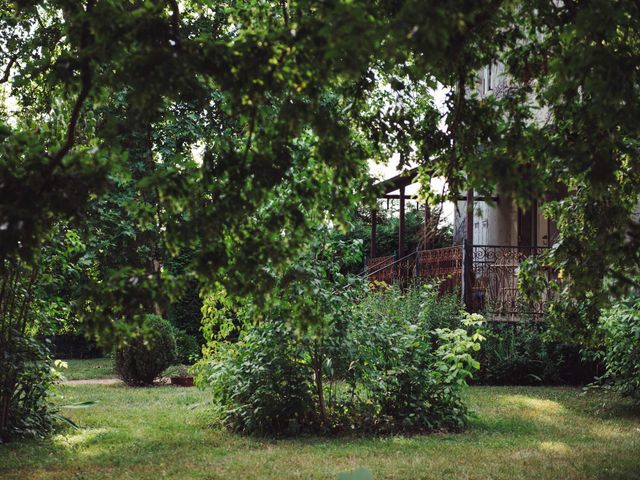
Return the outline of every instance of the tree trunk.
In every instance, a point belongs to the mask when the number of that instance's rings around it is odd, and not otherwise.
[[[322,355],[322,348],[319,340],[315,339],[314,342],[314,347],[312,363],[314,372],[316,392],[318,396],[318,403],[320,415],[321,426],[324,428],[327,423],[327,416],[323,388]]]
[[[137,237],[136,241],[139,246],[144,246],[149,252],[148,258],[141,259],[142,263],[150,276],[155,279],[155,284],[153,299],[147,307],[155,314],[164,317],[167,310],[167,302],[162,292],[162,270],[163,262],[162,227],[160,196],[157,188],[154,184],[142,188],[138,184],[136,193],[143,202],[151,206],[155,212],[155,221],[153,227],[143,229]],[[129,150],[136,152],[137,161],[141,162],[143,169],[133,169],[133,178],[138,182],[147,176],[155,174],[156,165],[153,155],[153,127],[149,122],[142,129],[134,131],[129,141],[125,143]]]

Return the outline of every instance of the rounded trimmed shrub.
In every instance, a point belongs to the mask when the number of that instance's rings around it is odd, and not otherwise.
[[[172,326],[168,321],[157,315],[148,315],[143,324],[143,334],[128,341],[126,345],[116,349],[114,357],[116,374],[128,385],[135,386],[150,385],[159,375],[176,360],[176,341]]]

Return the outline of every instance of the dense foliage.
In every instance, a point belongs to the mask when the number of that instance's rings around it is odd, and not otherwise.
[[[335,360],[342,370],[346,368],[341,346],[337,343],[341,337],[335,332],[344,332],[349,325],[350,307],[355,298],[360,280],[349,273],[345,273],[343,266],[362,259],[361,243],[357,241],[345,242],[335,230],[324,227],[317,230],[306,252],[297,258],[295,265],[285,274],[274,288],[273,295],[265,302],[248,299],[238,302],[224,291],[212,291],[205,299],[203,310],[205,335],[210,341],[210,354],[214,359],[205,357],[200,363],[206,373],[200,375],[201,383],[206,380],[208,367],[216,364],[215,355],[219,348],[230,353],[228,357],[231,362],[241,356],[223,347],[230,340],[240,347],[247,339],[249,344],[260,339],[270,348],[286,347],[288,341],[297,342],[294,346],[297,352],[302,352],[302,357],[286,356],[285,372],[289,368],[309,370],[310,394],[315,397],[317,409],[315,413],[314,424],[317,428],[324,429],[330,428],[331,417],[325,394],[325,369],[327,359]],[[224,394],[225,388],[216,390],[219,403],[224,409],[230,405],[224,399],[243,402],[241,396]],[[234,389],[253,380],[234,378],[232,383],[222,384]],[[255,358],[258,363],[262,360],[269,363],[269,357],[261,355]],[[276,324],[274,335],[267,330],[271,324]],[[269,369],[265,367],[267,371],[258,381],[266,381]],[[264,432],[258,422],[259,427],[250,431]],[[266,388],[273,388],[271,383],[267,382]],[[245,390],[253,395],[256,390]],[[244,430],[240,423],[236,428]],[[295,338],[296,331],[301,337]],[[257,389],[264,394],[263,389]]]
[[[542,322],[525,321],[518,322],[488,322],[482,330],[485,341],[478,357],[481,367],[474,379],[474,383],[494,385],[584,385],[592,382],[601,370],[601,366],[590,358],[580,345],[562,343],[549,337],[548,325]]]
[[[48,343],[43,343],[32,335],[15,332],[11,336],[11,343],[2,351],[3,357],[0,366],[2,370],[0,377],[2,390],[0,394],[0,443],[7,440],[16,435],[24,435],[37,436],[44,435],[52,429],[54,419],[50,410],[49,398],[52,394],[52,382],[59,377],[54,369],[54,363]]]
[[[217,344],[215,351],[199,365],[199,384],[213,393],[215,409],[222,424],[237,432],[266,435],[292,435],[304,432],[341,433],[358,431],[374,433],[411,432],[462,429],[467,423],[467,410],[461,399],[461,388],[478,364],[470,355],[478,345],[477,339],[463,328],[422,331],[417,324],[402,324],[392,321],[382,323],[365,321],[349,329],[344,338],[331,338],[333,345],[350,350],[344,357],[333,351],[323,352],[322,374],[324,383],[322,400],[318,393],[314,360],[319,342],[327,343],[328,338],[300,337],[285,321],[269,320],[247,331],[238,342]],[[348,368],[342,372],[337,364],[342,360],[349,360]]]
[[[200,336],[192,335],[181,329],[177,328],[171,324],[176,344],[176,356],[175,360],[179,363],[184,364],[193,364],[196,360],[200,358],[201,354],[202,345],[200,341]]]
[[[321,421],[314,396],[312,368],[309,364],[309,354],[292,327],[281,321],[271,320],[247,331],[237,343],[221,342],[214,346],[215,350],[198,365],[199,371],[198,385],[211,390],[215,407],[222,423],[232,430],[266,435],[295,434],[317,427]]]
[[[17,434],[41,435],[49,431],[53,424],[52,412],[48,411],[48,403],[52,390],[52,383],[58,376],[55,370],[49,337],[54,333],[62,329],[68,314],[68,306],[59,298],[59,292],[64,289],[65,279],[77,272],[74,260],[81,246],[76,235],[72,232],[61,231],[49,241],[48,247],[41,252],[34,267],[26,262],[5,260],[0,263],[0,441],[4,441]]]
[[[231,293],[258,288],[255,265],[280,264],[304,243],[307,234],[328,212],[340,222],[369,160],[386,158],[397,151],[402,165],[417,161],[424,177],[445,175],[453,196],[470,187],[487,196],[497,191],[512,195],[521,207],[537,198],[560,229],[560,241],[547,260],[563,270],[553,318],[557,325],[585,333],[585,321],[593,325],[610,289],[634,284],[640,228],[632,215],[638,198],[638,60],[639,6],[633,0],[581,2],[391,2],[298,0],[289,2],[132,1],[3,0],[0,19],[3,83],[10,87],[13,109],[2,108],[0,255],[30,259],[56,220],[82,219],[86,206],[128,168],[129,159],[146,158],[148,167],[133,179],[147,193],[134,215],[161,223],[159,234],[171,253],[200,244],[189,268],[205,282],[223,282]],[[105,328],[114,314],[133,320],[148,312],[124,298],[156,296],[148,292],[176,286],[159,275],[148,277],[121,266],[100,284],[108,292],[90,317]],[[509,79],[494,96],[480,97],[475,90],[478,70],[499,60]],[[431,89],[438,85],[449,88],[445,114],[431,100]],[[136,289],[123,279],[137,277]],[[161,205],[154,213],[147,205]]]
[[[355,320],[351,326],[352,341],[355,346],[355,354],[351,360],[352,370],[347,378],[352,392],[366,399],[366,421],[374,431],[417,431],[441,429],[460,429],[466,425],[467,411],[461,397],[462,389],[480,365],[475,358],[483,338],[478,330],[483,317],[463,313],[459,301],[455,296],[439,298],[437,288],[428,285],[408,289],[405,293],[394,287],[382,292],[376,291],[369,293],[355,308]]]
[[[369,152],[365,137],[351,127],[349,111],[360,111],[364,94],[354,87],[360,75],[338,60],[332,62],[324,43],[335,33],[318,27],[316,18],[286,7],[286,15],[266,4],[226,6],[175,2],[123,2],[89,0],[84,2],[3,2],[1,42],[20,59],[11,62],[11,89],[19,109],[2,117],[14,125],[3,129],[2,197],[14,203],[2,203],[1,254],[29,258],[54,219],[94,220],[95,229],[111,233],[98,240],[111,243],[99,252],[103,275],[88,278],[99,293],[86,292],[92,311],[85,319],[107,330],[116,318],[139,322],[151,305],[157,314],[169,296],[197,276],[204,282],[222,281],[230,292],[257,293],[261,285],[272,280],[254,265],[281,264],[304,242],[306,233],[324,219],[327,211],[339,221],[365,171]],[[195,251],[182,280],[159,268],[158,245],[171,255]],[[292,32],[309,28],[316,33],[299,43]],[[133,238],[132,224],[145,238]],[[356,19],[355,12],[344,11],[345,19]],[[32,49],[38,49],[38,59],[31,63]],[[115,258],[107,255],[115,248],[120,252]],[[40,194],[45,181],[49,196]],[[48,112],[59,105],[55,116]],[[31,128],[40,119],[39,129]]]
[[[147,315],[138,336],[128,339],[125,344],[116,348],[114,354],[115,370],[118,376],[127,384],[133,386],[150,385],[166,369],[176,360],[176,341],[171,324],[157,315]]]

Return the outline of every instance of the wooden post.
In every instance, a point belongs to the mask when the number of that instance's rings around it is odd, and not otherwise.
[[[464,247],[463,288],[463,295],[465,306],[467,311],[471,311],[473,302],[472,295],[472,285],[473,277],[472,273],[473,267],[473,246],[474,242],[473,235],[474,205],[474,192],[472,188],[467,191],[466,208],[466,214],[465,237]]]
[[[396,279],[398,276],[398,272],[399,272],[398,268],[398,264],[395,262],[400,258],[397,253],[397,252],[394,251],[393,257],[392,276],[392,281]]]
[[[400,187],[400,199],[399,222],[399,226],[398,249],[398,257],[401,258],[404,256],[405,252],[405,187]]]
[[[467,256],[467,243],[466,238],[463,238],[462,243],[462,258],[461,293],[461,299],[464,306],[467,311],[467,296],[468,286],[467,288],[469,277],[468,273]]]
[[[423,236],[424,238],[424,242],[423,249],[428,250],[430,245],[431,225],[430,226],[431,216],[430,207],[428,203],[425,203],[424,226],[424,232]],[[437,226],[435,226],[434,231],[437,230]]]
[[[377,210],[373,209],[371,212],[371,227],[370,250],[370,258],[376,258],[377,254],[377,242],[376,238],[377,234]]]

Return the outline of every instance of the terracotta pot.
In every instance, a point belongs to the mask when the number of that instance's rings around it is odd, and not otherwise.
[[[194,385],[194,381],[193,377],[171,377],[171,384],[173,385],[185,387],[191,387]]]

